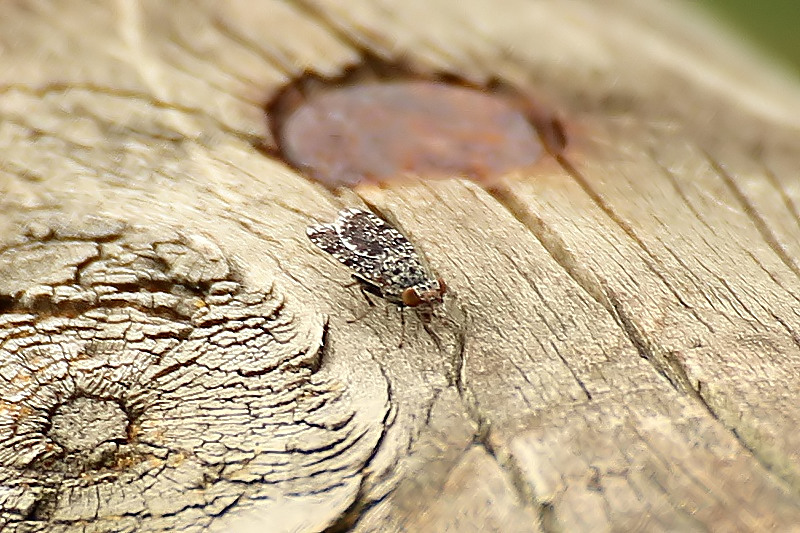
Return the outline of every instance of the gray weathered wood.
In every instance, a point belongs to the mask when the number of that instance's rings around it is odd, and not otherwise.
[[[360,1],[69,2],[7,2],[0,20],[0,525],[13,531],[232,531],[604,531],[787,531],[800,523],[800,158],[800,89],[682,8],[653,1]],[[497,79],[530,95],[561,116],[570,142],[565,153],[502,179],[491,191],[457,178],[331,194],[253,147],[269,136],[263,104],[301,72],[338,75],[368,56],[370,61],[401,59],[419,73],[450,72],[477,83]],[[358,321],[366,304],[347,284],[349,273],[309,245],[303,231],[310,222],[331,220],[339,208],[366,201],[401,226],[452,288],[445,315],[427,326],[409,312],[403,345],[398,310],[382,304]]]

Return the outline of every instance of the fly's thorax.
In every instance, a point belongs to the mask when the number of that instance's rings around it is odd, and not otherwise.
[[[416,254],[408,255],[389,254],[384,259],[381,265],[381,276],[384,280],[387,292],[393,293],[399,296],[405,289],[419,285],[423,285],[431,279],[429,275]]]
[[[444,282],[440,277],[436,279],[429,279],[403,290],[401,296],[403,304],[410,307],[415,307],[423,305],[431,305],[442,302],[444,293],[446,292],[446,286]]]

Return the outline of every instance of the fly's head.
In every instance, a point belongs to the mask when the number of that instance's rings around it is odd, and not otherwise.
[[[427,280],[407,288],[403,290],[401,296],[403,304],[409,307],[415,307],[424,306],[431,307],[435,304],[441,303],[446,290],[446,286],[442,277],[437,279]]]

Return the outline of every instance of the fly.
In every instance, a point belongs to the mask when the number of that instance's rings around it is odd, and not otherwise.
[[[317,246],[351,269],[354,277],[365,291],[402,306],[431,309],[434,305],[442,302],[447,287],[441,278],[433,276],[410,241],[396,229],[380,218],[370,212],[350,207],[339,212],[336,222],[309,226],[306,231],[309,239]]]

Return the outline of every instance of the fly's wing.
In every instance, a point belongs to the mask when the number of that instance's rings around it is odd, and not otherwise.
[[[352,208],[341,211],[335,223],[311,226],[306,230],[310,240],[320,248],[354,271],[357,279],[378,289],[382,296],[397,299],[405,288],[413,286],[426,279],[425,272],[418,255],[412,244],[399,232],[373,213]]]
[[[362,281],[379,286],[381,277],[380,272],[381,258],[367,255],[359,255],[347,245],[342,239],[338,220],[336,224],[324,224],[308,226],[306,232],[311,242],[346,266],[352,269]]]
[[[333,224],[321,224],[307,227],[306,232],[311,242],[340,261],[344,262],[343,258],[350,254],[347,248],[343,245]]]
[[[410,256],[416,255],[413,245],[399,232],[373,213],[352,208],[340,212],[337,222],[337,230],[344,245],[354,253],[365,257],[372,258],[381,263],[387,255]]]
[[[404,235],[380,218],[369,212],[353,209],[340,212],[337,222],[337,230],[344,246],[356,254],[365,264],[369,264],[374,271],[373,277],[361,274],[381,287],[384,297],[394,300],[399,300],[404,290],[426,281],[428,276],[419,256],[412,244]]]

